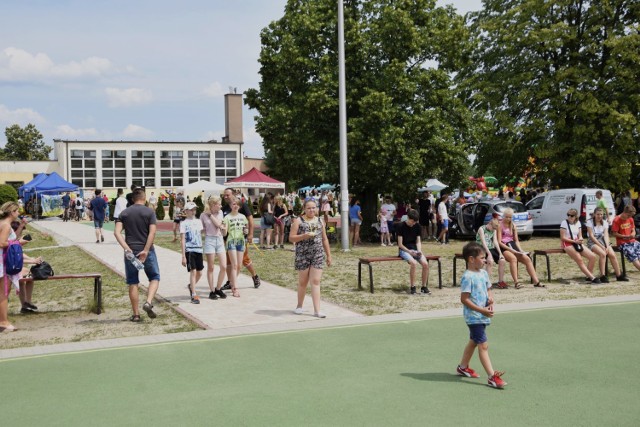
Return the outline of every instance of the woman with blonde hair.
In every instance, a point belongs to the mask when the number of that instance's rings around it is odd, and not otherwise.
[[[223,223],[223,214],[221,208],[221,198],[218,196],[210,196],[207,202],[208,206],[208,210],[201,215],[200,219],[202,223],[205,234],[204,245],[204,251],[207,261],[207,278],[210,291],[209,298],[215,300],[219,298],[223,299],[227,296],[222,290],[222,286],[226,273],[226,267],[227,261],[223,235],[227,228]],[[216,286],[214,288],[214,263],[217,255],[219,266],[219,272]]]
[[[499,245],[505,259],[509,264],[512,277],[514,281],[514,286],[517,290],[524,286],[518,281],[518,262],[523,263],[534,284],[534,287],[546,287],[540,283],[531,259],[525,251],[520,247],[518,235],[516,227],[513,221],[514,210],[510,208],[506,208],[503,212],[503,218],[501,223],[497,230],[497,237]]]
[[[576,209],[570,209],[567,213],[567,219],[562,221],[560,228],[560,233],[561,245],[563,249],[578,266],[585,275],[587,280],[593,284],[600,284],[601,280],[592,273],[594,269],[597,256],[587,247],[583,245],[581,224],[578,219],[578,213]],[[582,259],[584,256],[588,261],[588,266],[585,265]]]
[[[606,259],[609,258],[613,267],[617,281],[630,281],[627,277],[621,274],[620,267],[618,263],[617,258],[611,246],[608,230],[609,224],[605,216],[605,210],[598,206],[594,211],[593,216],[587,223],[588,239],[587,246],[593,253],[599,257],[600,281],[607,284],[609,280],[606,274]]]
[[[17,221],[19,216],[19,205],[15,202],[11,201],[3,204],[0,208],[0,246],[1,250],[0,257],[0,282],[2,290],[0,292],[0,332],[12,332],[18,329],[8,321],[8,297],[12,282],[19,280],[19,275],[7,275],[4,264],[4,251],[12,242],[18,239],[11,225],[12,221]]]
[[[279,193],[275,198],[274,214],[276,221],[274,227],[275,231],[274,242],[274,247],[278,247],[278,244],[281,249],[284,249],[284,234],[285,226],[284,222],[289,213],[287,207],[284,203],[282,196]]]

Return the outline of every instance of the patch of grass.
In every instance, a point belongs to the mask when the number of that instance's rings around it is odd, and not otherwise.
[[[460,307],[460,287],[453,287],[453,255],[461,252],[466,241],[452,240],[451,244],[443,246],[432,242],[423,243],[423,251],[429,255],[441,255],[443,288],[438,290],[437,263],[430,263],[429,286],[432,292],[430,296],[409,295],[409,277],[407,264],[403,262],[386,262],[373,264],[375,294],[369,292],[368,269],[364,265],[362,272],[362,290],[357,289],[358,257],[397,256],[397,247],[382,247],[378,244],[360,246],[348,252],[341,252],[339,245],[332,245],[333,266],[324,269],[322,281],[322,298],[351,310],[368,315],[434,310]],[[640,274],[627,262],[629,282],[617,282],[610,271],[611,284],[604,285],[586,285],[582,275],[576,264],[567,255],[551,255],[552,282],[546,283],[546,266],[543,259],[538,258],[537,273],[547,289],[534,289],[523,265],[519,263],[519,280],[526,286],[522,289],[494,290],[497,304],[505,303],[571,299],[634,294],[640,293]],[[286,245],[284,250],[258,250],[251,246],[249,254],[260,277],[269,282],[294,290],[297,286],[297,273],[294,269],[294,253],[291,245]],[[524,250],[559,248],[559,238],[535,237],[521,244]],[[174,236],[166,233],[156,238],[156,244],[180,252],[180,244],[171,242]],[[464,272],[464,262],[458,260],[457,281]],[[505,276],[507,283],[513,284],[507,265]],[[493,272],[493,280],[497,282],[497,266]],[[416,275],[419,281],[420,273],[419,267]]]
[[[10,295],[9,312],[10,321],[20,330],[11,334],[3,334],[3,339],[0,343],[1,349],[69,342],[155,334],[162,334],[197,330],[198,326],[182,316],[165,303],[156,301],[155,306],[159,316],[151,322],[143,313],[143,322],[135,324],[127,320],[132,313],[126,285],[123,278],[77,247],[52,247],[57,243],[29,226],[28,231],[34,239],[30,244],[28,254],[33,257],[40,256],[51,264],[56,274],[68,274],[94,272],[102,274],[102,286],[103,312],[99,315],[91,313],[95,308],[93,279],[50,281],[36,281],[34,286],[33,301],[39,309],[37,314],[20,314],[21,305],[16,294]],[[146,293],[141,288],[141,301]]]

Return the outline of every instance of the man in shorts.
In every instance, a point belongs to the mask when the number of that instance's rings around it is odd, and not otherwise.
[[[623,212],[613,220],[612,227],[612,233],[615,238],[616,236],[616,243],[619,247],[623,256],[624,256],[640,271],[640,242],[636,241],[636,236],[634,218],[636,211],[632,204],[624,207]]]
[[[102,229],[105,218],[107,203],[101,195],[101,190],[96,188],[95,192],[95,196],[89,203],[93,216],[94,228],[95,226],[96,243],[104,242],[104,236],[102,232]]]
[[[144,264],[144,270],[149,282],[147,299],[143,306],[143,310],[147,313],[150,318],[155,318],[156,314],[153,310],[152,302],[159,286],[160,275],[158,262],[153,245],[156,232],[156,216],[153,210],[145,206],[146,195],[143,189],[137,188],[133,191],[132,198],[134,204],[121,212],[115,224],[115,238],[125,251],[125,264],[126,282],[129,288],[129,295],[133,313],[129,320],[133,322],[140,322],[139,306],[139,271],[127,257],[130,252]],[[124,229],[126,237],[121,236]]]
[[[255,288],[259,288],[261,283],[260,278],[257,274],[248,253],[249,244],[246,244],[244,250],[243,265],[251,274]],[[241,213],[248,219],[248,235],[249,243],[252,241],[253,237],[254,224],[253,215],[249,207],[246,202],[242,201],[239,211]],[[231,212],[229,201],[231,197],[235,195],[233,188],[226,188],[224,191],[223,196],[226,203],[223,207],[223,215],[226,216]],[[229,280],[223,285],[222,289],[227,290],[231,289],[231,284]],[[227,255],[227,269],[229,267],[228,253]],[[240,274],[240,267],[239,265],[237,274]]]

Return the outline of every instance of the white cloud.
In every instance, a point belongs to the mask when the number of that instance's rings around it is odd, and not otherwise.
[[[134,139],[149,139],[153,136],[154,132],[141,126],[135,125],[130,123],[123,131],[122,133],[124,137]]]
[[[142,105],[150,103],[153,98],[152,92],[146,89],[134,88],[125,89],[109,88],[104,89],[108,99],[108,105],[113,108],[122,107],[129,107],[137,105]]]
[[[38,124],[46,123],[46,119],[37,112],[28,108],[20,108],[12,110],[0,103],[0,124],[5,124],[9,126],[17,123],[18,124],[23,126],[29,123]]]
[[[261,136],[257,132],[254,127],[243,127],[243,137],[245,145],[244,146],[245,155],[251,157],[260,158],[264,157],[264,149],[262,143],[263,141]]]
[[[55,130],[57,137],[72,139],[81,139],[86,138],[95,139],[100,136],[98,131],[94,128],[79,129],[75,129],[65,123],[64,125],[57,126]]]
[[[39,53],[33,54],[24,50],[12,47],[3,49],[3,53],[0,57],[0,81],[47,81],[53,79],[75,79],[87,76],[92,77],[99,77],[116,71],[111,63],[108,59],[97,57],[91,57],[77,61],[72,61],[67,63],[57,64],[45,53]]]
[[[226,93],[225,92],[222,87],[222,85],[218,82],[214,82],[209,85],[203,89],[203,94],[207,96],[208,97],[218,97],[222,96]]]

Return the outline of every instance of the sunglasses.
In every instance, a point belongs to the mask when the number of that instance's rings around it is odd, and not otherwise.
[[[577,215],[571,214],[567,214],[567,217],[574,217]]]

